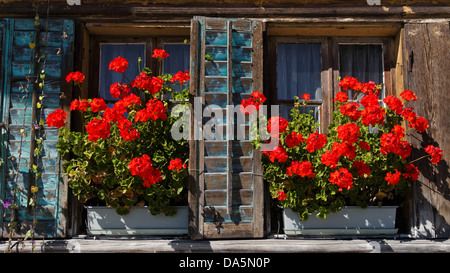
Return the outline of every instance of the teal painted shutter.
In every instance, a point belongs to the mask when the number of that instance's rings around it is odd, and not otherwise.
[[[253,151],[249,136],[248,118],[246,124],[236,125],[236,117],[227,118],[227,105],[237,106],[255,90],[262,91],[262,23],[250,20],[195,17],[192,21],[191,30],[191,82],[190,87],[193,100],[191,104],[191,112],[194,116],[203,111],[203,118],[197,119],[198,124],[192,123],[191,134],[193,138],[190,142],[190,204],[191,208],[190,223],[190,233],[192,238],[254,238],[263,236],[263,182],[261,174],[260,151]],[[214,108],[212,116],[201,109]],[[218,123],[210,130],[207,126],[213,123]],[[239,132],[243,132],[246,138],[239,137]],[[217,132],[223,132],[221,137]],[[196,141],[194,135],[198,136]]]
[[[73,24],[71,20],[51,18],[47,20],[41,18],[39,26],[35,26],[34,19],[6,19],[2,22],[5,26],[3,49],[4,60],[2,114],[1,118],[7,129],[2,129],[2,157],[1,200],[10,199],[15,200],[19,206],[14,212],[15,220],[18,224],[14,236],[23,236],[31,227],[34,219],[36,219],[35,235],[41,237],[64,237],[66,232],[67,194],[67,188],[63,182],[61,172],[61,159],[56,150],[58,134],[58,130],[43,125],[48,114],[59,108],[67,109],[64,93],[66,89],[65,76],[72,63]],[[2,220],[3,238],[8,236],[8,223],[11,219],[11,210],[7,209],[5,216]],[[38,186],[36,199],[37,207],[35,212],[29,204],[32,197],[31,186]],[[40,139],[42,139],[42,155],[34,149],[39,148]],[[42,88],[38,85],[42,81],[46,84]],[[39,77],[43,70],[46,78]],[[38,107],[39,102],[43,107]],[[35,172],[33,165],[37,168]]]

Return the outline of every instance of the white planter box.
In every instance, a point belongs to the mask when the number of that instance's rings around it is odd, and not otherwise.
[[[369,207],[365,209],[358,207],[344,207],[341,211],[327,215],[326,219],[320,219],[316,217],[317,214],[310,215],[307,221],[300,221],[297,213],[288,208],[284,208],[283,217],[285,235],[374,235],[393,235],[397,233],[397,229],[395,228],[396,206],[385,206],[383,207]]]
[[[132,207],[129,214],[122,216],[117,214],[115,209],[107,207],[86,207],[87,209],[88,234],[91,235],[172,235],[182,235],[188,233],[188,206],[176,206],[177,214],[174,216],[165,216],[164,214],[154,215],[151,214],[147,207]]]

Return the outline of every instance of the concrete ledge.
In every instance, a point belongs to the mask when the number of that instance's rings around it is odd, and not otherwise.
[[[47,253],[450,253],[450,239],[438,239],[434,240],[418,239],[297,239],[267,239],[233,240],[206,240],[196,241],[188,239],[178,238],[167,239],[155,238],[103,238],[99,239],[89,238],[76,239],[36,241],[36,248],[34,252]],[[23,245],[17,244],[12,248],[12,252],[31,252],[31,241],[26,241]],[[0,251],[4,252],[8,245],[8,241],[0,241]]]

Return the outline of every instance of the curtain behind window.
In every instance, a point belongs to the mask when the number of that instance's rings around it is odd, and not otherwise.
[[[370,81],[374,81],[377,85],[383,83],[383,56],[382,45],[339,45],[340,69],[340,76],[343,77],[348,76],[357,78],[359,82],[364,83]],[[380,98],[384,98],[384,87],[380,93]],[[349,91],[349,97],[353,98],[353,92]]]
[[[100,84],[99,96],[108,102],[118,101],[110,93],[110,86],[116,82],[121,83],[129,83],[128,80],[131,81],[139,74],[138,61],[139,56],[143,61],[141,64],[141,70],[145,65],[145,44],[101,44],[100,61]],[[119,73],[109,70],[109,63],[115,58],[119,57],[119,56],[128,60],[128,69],[123,73]]]
[[[304,94],[310,94],[312,100],[322,100],[321,73],[321,44],[305,44],[297,43],[295,44],[278,44],[277,53],[277,84],[278,100],[293,100],[294,96],[300,96]]]

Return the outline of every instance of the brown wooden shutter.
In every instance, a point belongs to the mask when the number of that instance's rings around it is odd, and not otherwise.
[[[250,20],[196,17],[192,20],[191,31],[191,110],[190,171],[190,193],[189,197],[190,209],[190,234],[193,239],[212,238],[254,238],[263,236],[263,182],[259,150],[253,150],[249,138],[249,124],[231,125],[226,114],[227,105],[238,105],[255,90],[262,91],[262,23]],[[223,130],[223,138],[208,138],[206,126],[214,119],[206,114],[199,118],[205,108],[213,105],[221,109],[212,111],[223,113],[222,119],[217,119],[212,131]],[[245,139],[238,140],[238,126],[245,134]]]

